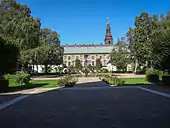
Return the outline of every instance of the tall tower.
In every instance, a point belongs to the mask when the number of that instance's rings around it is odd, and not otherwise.
[[[107,19],[107,23],[106,30],[105,41],[104,39],[105,45],[109,45],[113,44],[113,38],[112,37],[110,24],[108,20],[108,17]]]

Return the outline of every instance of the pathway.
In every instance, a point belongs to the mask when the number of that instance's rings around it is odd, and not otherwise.
[[[160,95],[154,94],[150,92],[133,87],[128,87],[116,88],[110,87],[106,84],[100,81],[92,79],[88,79],[82,78],[75,87],[69,88],[59,89],[32,95],[4,109],[0,110],[0,120],[1,128],[7,128],[12,126],[18,128],[70,128],[161,128],[169,128],[170,126],[169,117],[170,119],[170,98],[165,97]]]

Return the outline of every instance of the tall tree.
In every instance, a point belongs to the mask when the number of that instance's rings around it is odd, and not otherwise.
[[[97,73],[102,67],[101,60],[100,59],[96,59],[96,67]]]
[[[82,65],[80,60],[78,59],[76,59],[75,62],[75,69],[79,72],[81,69],[82,71]]]
[[[163,68],[163,63],[166,61],[163,61],[168,59],[164,59],[169,56],[169,37],[168,33],[169,29],[168,24],[169,20],[167,14],[167,17],[161,16],[162,19],[160,21],[157,15],[149,16],[149,14],[144,12],[139,16],[135,18],[135,27],[134,29],[130,28],[127,34],[128,41],[130,45],[129,49],[130,47],[131,54],[134,58],[136,61],[136,67],[135,65],[136,69],[138,64],[139,66],[137,67],[144,66],[154,68]]]
[[[8,41],[3,39],[4,38],[0,37],[0,56],[1,60],[0,67],[0,75],[2,75],[2,74],[11,72],[16,71],[17,67],[18,60],[19,56],[19,50],[15,45]]]

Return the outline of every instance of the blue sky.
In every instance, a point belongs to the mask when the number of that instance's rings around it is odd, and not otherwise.
[[[134,21],[135,16],[138,16],[143,11],[149,12],[149,14],[163,14],[165,15],[167,11],[170,11],[170,0],[16,0],[19,2],[28,5],[31,9],[33,17],[40,17],[41,21],[42,28],[49,28],[56,31],[60,34],[61,42],[63,44],[74,44],[72,43],[81,44],[86,44],[95,43],[97,44],[104,43],[105,30],[106,26],[106,17],[108,17],[111,25],[112,33],[114,39],[114,43],[116,43],[118,37],[126,36],[125,35],[129,27],[133,27]]]

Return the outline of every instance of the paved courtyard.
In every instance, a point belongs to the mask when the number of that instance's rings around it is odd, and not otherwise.
[[[131,87],[119,87],[117,88],[111,87],[104,83],[100,81],[96,80],[89,80],[85,83],[80,80],[76,86],[72,88],[65,88],[61,89],[51,90],[37,94],[21,94],[16,96],[19,97],[27,96],[20,101],[0,110],[0,127],[3,128],[13,127],[18,128],[83,128],[170,128],[170,98],[143,90],[139,88]]]

